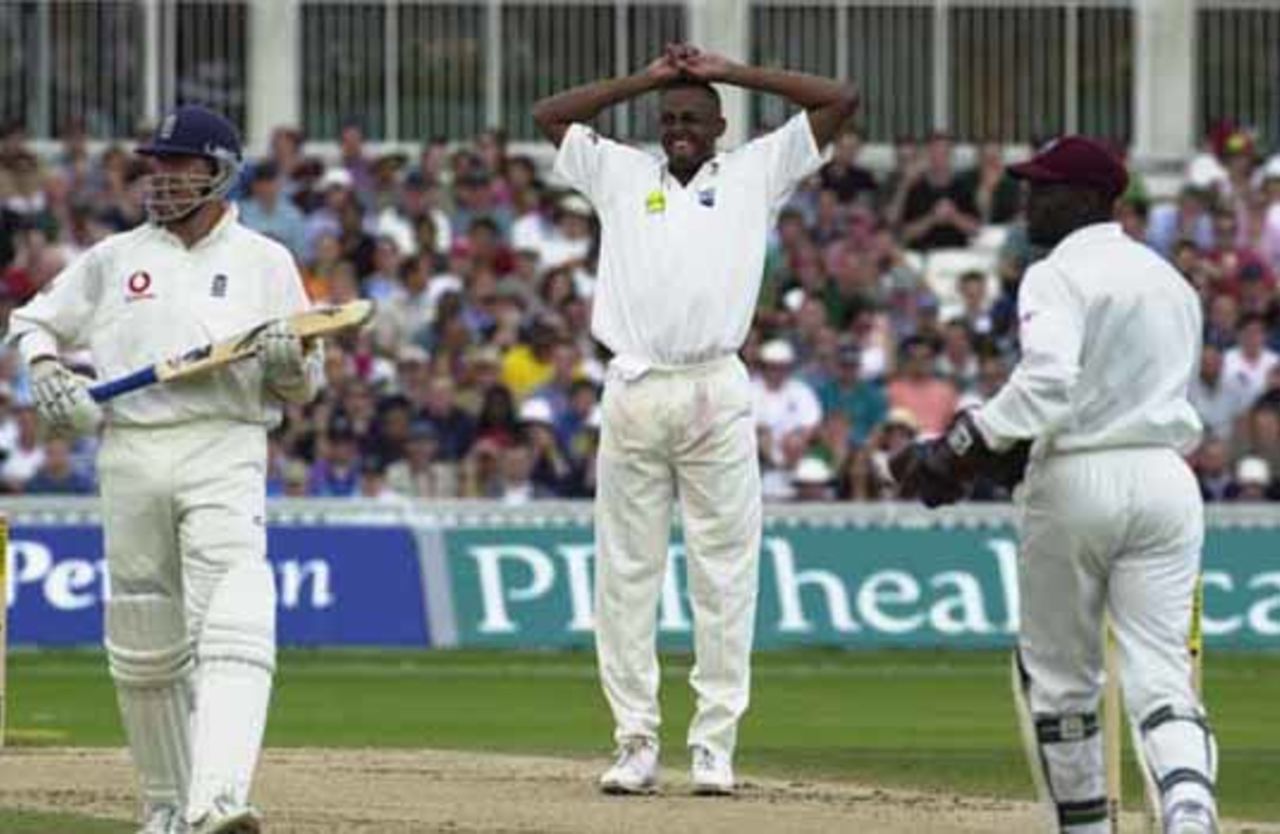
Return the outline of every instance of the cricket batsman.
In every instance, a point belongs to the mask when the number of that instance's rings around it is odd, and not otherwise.
[[[673,500],[681,502],[694,626],[696,712],[688,733],[695,793],[724,795],[734,790],[732,763],[738,722],[747,707],[761,528],[761,488],[752,400],[746,369],[737,356],[748,332],[760,287],[767,233],[796,185],[821,165],[820,151],[857,108],[857,93],[845,84],[811,75],[745,66],[688,45],[675,45],[635,75],[588,84],[537,102],[533,118],[558,149],[554,172],[592,201],[603,226],[598,282],[592,320],[592,334],[614,354],[606,374],[596,505],[595,622],[599,669],[614,719],[618,758],[599,783],[607,793],[649,793],[657,788],[659,672],[655,646],[657,605],[667,561]],[[718,153],[715,144],[726,128],[714,82],[783,95],[802,109],[784,126],[733,151]],[[652,91],[660,92],[661,158],[603,137],[586,124],[605,108]]]
[[[260,830],[259,816],[247,800],[264,730],[275,664],[275,589],[265,554],[266,429],[278,421],[281,401],[306,402],[321,384],[320,345],[305,349],[285,323],[274,324],[259,336],[258,358],[206,376],[129,393],[100,408],[89,394],[86,381],[59,361],[62,350],[88,347],[99,378],[112,378],[309,307],[294,262],[285,247],[241,225],[227,196],[243,159],[238,134],[222,116],[198,106],[183,106],[165,117],[151,140],[138,149],[155,166],[145,185],[147,224],[101,241],[72,263],[29,303],[12,313],[10,336],[30,370],[35,408],[49,430],[68,435],[91,433],[104,425],[98,464],[111,596],[106,609],[106,646],[122,719],[140,782],[145,834],[251,834]]]
[[[1143,753],[1159,792],[1165,834],[1212,834],[1218,831],[1215,797],[1216,745],[1204,708],[1193,689],[1188,637],[1203,539],[1203,506],[1196,480],[1181,455],[1198,444],[1202,427],[1186,396],[1201,345],[1201,307],[1194,291],[1174,268],[1149,248],[1130,239],[1112,219],[1112,204],[1127,186],[1127,171],[1101,144],[1068,135],[1009,172],[1029,184],[1026,212],[1030,241],[1052,251],[1028,269],[1019,290],[1021,359],[1004,388],[982,407],[958,415],[944,437],[907,447],[890,462],[900,486],[934,506],[959,500],[979,472],[1013,483],[1030,455],[1024,479],[1015,492],[1020,548],[1021,627],[1015,656],[1018,706],[1031,766],[1054,833],[1105,834],[1108,828],[1103,747],[1097,713],[1103,674],[1102,616],[1108,613],[1119,651],[1120,674],[1129,719],[1140,731]]]

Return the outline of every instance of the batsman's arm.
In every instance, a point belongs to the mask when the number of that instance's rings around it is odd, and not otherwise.
[[[37,294],[10,314],[8,343],[16,348],[28,366],[40,359],[57,358],[63,348],[79,347],[85,342],[89,325],[95,310],[99,289],[96,252],[92,249],[78,257],[55,277]]]

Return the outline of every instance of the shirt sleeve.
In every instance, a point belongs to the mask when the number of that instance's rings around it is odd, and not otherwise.
[[[986,404],[975,413],[974,418],[990,446],[996,450],[1003,450],[1018,440],[1035,439],[1054,433],[1064,427],[1072,417],[1072,398],[1079,374],[1086,316],[1085,302],[1071,287],[1062,273],[1046,260],[1028,269],[1019,291],[1019,332],[1022,355],[1007,384]]]
[[[58,355],[64,350],[78,349],[87,346],[90,326],[100,294],[100,279],[97,253],[92,248],[76,258],[23,306],[12,311],[10,318],[10,331],[7,341],[16,347],[26,363],[41,355]]]
[[[813,135],[806,112],[802,110],[781,127],[753,141],[746,146],[750,153],[760,155],[765,173],[768,197],[771,208],[779,208],[790,196],[795,187],[806,177],[818,170],[822,164],[822,157]]]
[[[586,196],[599,211],[606,193],[610,177],[631,160],[639,159],[648,164],[651,160],[645,154],[601,135],[588,125],[573,123],[565,132],[556,155],[553,171],[569,185]]]

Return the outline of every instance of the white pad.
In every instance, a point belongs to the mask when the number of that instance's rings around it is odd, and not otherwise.
[[[106,641],[110,670],[115,681],[122,720],[140,780],[140,790],[146,813],[159,806],[181,807],[185,799],[191,765],[190,716],[192,704],[190,681],[193,658],[180,604],[172,599],[157,595],[140,595],[111,598],[106,607]]]
[[[1108,827],[1102,741],[1096,712],[1059,715],[1036,714],[1031,710],[1029,692],[1031,682],[1015,650],[1012,665],[1012,687],[1020,731],[1042,809],[1044,829],[1049,832],[1070,832],[1074,834],[1107,834]]]
[[[247,561],[232,566],[214,588],[197,645],[199,664],[197,676],[193,772],[186,815],[188,822],[195,822],[209,812],[217,798],[234,807],[245,806],[265,727],[275,664],[275,588],[270,569],[265,561]]]
[[[1154,710],[1141,720],[1139,727],[1146,765],[1159,790],[1166,819],[1171,807],[1183,801],[1192,801],[1203,805],[1216,817],[1215,789],[1217,765],[1217,748],[1214,736],[1202,711],[1196,708],[1177,708],[1166,705]]]

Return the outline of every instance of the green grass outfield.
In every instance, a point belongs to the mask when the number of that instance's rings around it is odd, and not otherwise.
[[[738,768],[748,774],[844,779],[999,796],[1031,796],[1010,702],[1006,653],[794,651],[756,655],[753,706],[742,726]],[[283,651],[267,741],[272,746],[425,747],[592,756],[604,763],[610,747],[608,712],[596,682],[593,657],[588,653]],[[1220,654],[1209,657],[1205,686],[1222,752],[1221,801],[1226,816],[1262,820],[1280,819],[1280,798],[1275,774],[1280,771],[1280,654]],[[10,730],[13,743],[94,746],[123,744],[103,655],[89,652],[16,652],[10,656]],[[693,704],[686,680],[690,658],[678,655],[663,659],[664,757],[668,766],[686,768],[683,736]],[[128,831],[111,822],[96,826],[80,819],[61,829],[53,817],[0,812],[0,832]],[[1129,807],[1139,808],[1140,781],[1131,772],[1126,779]]]

